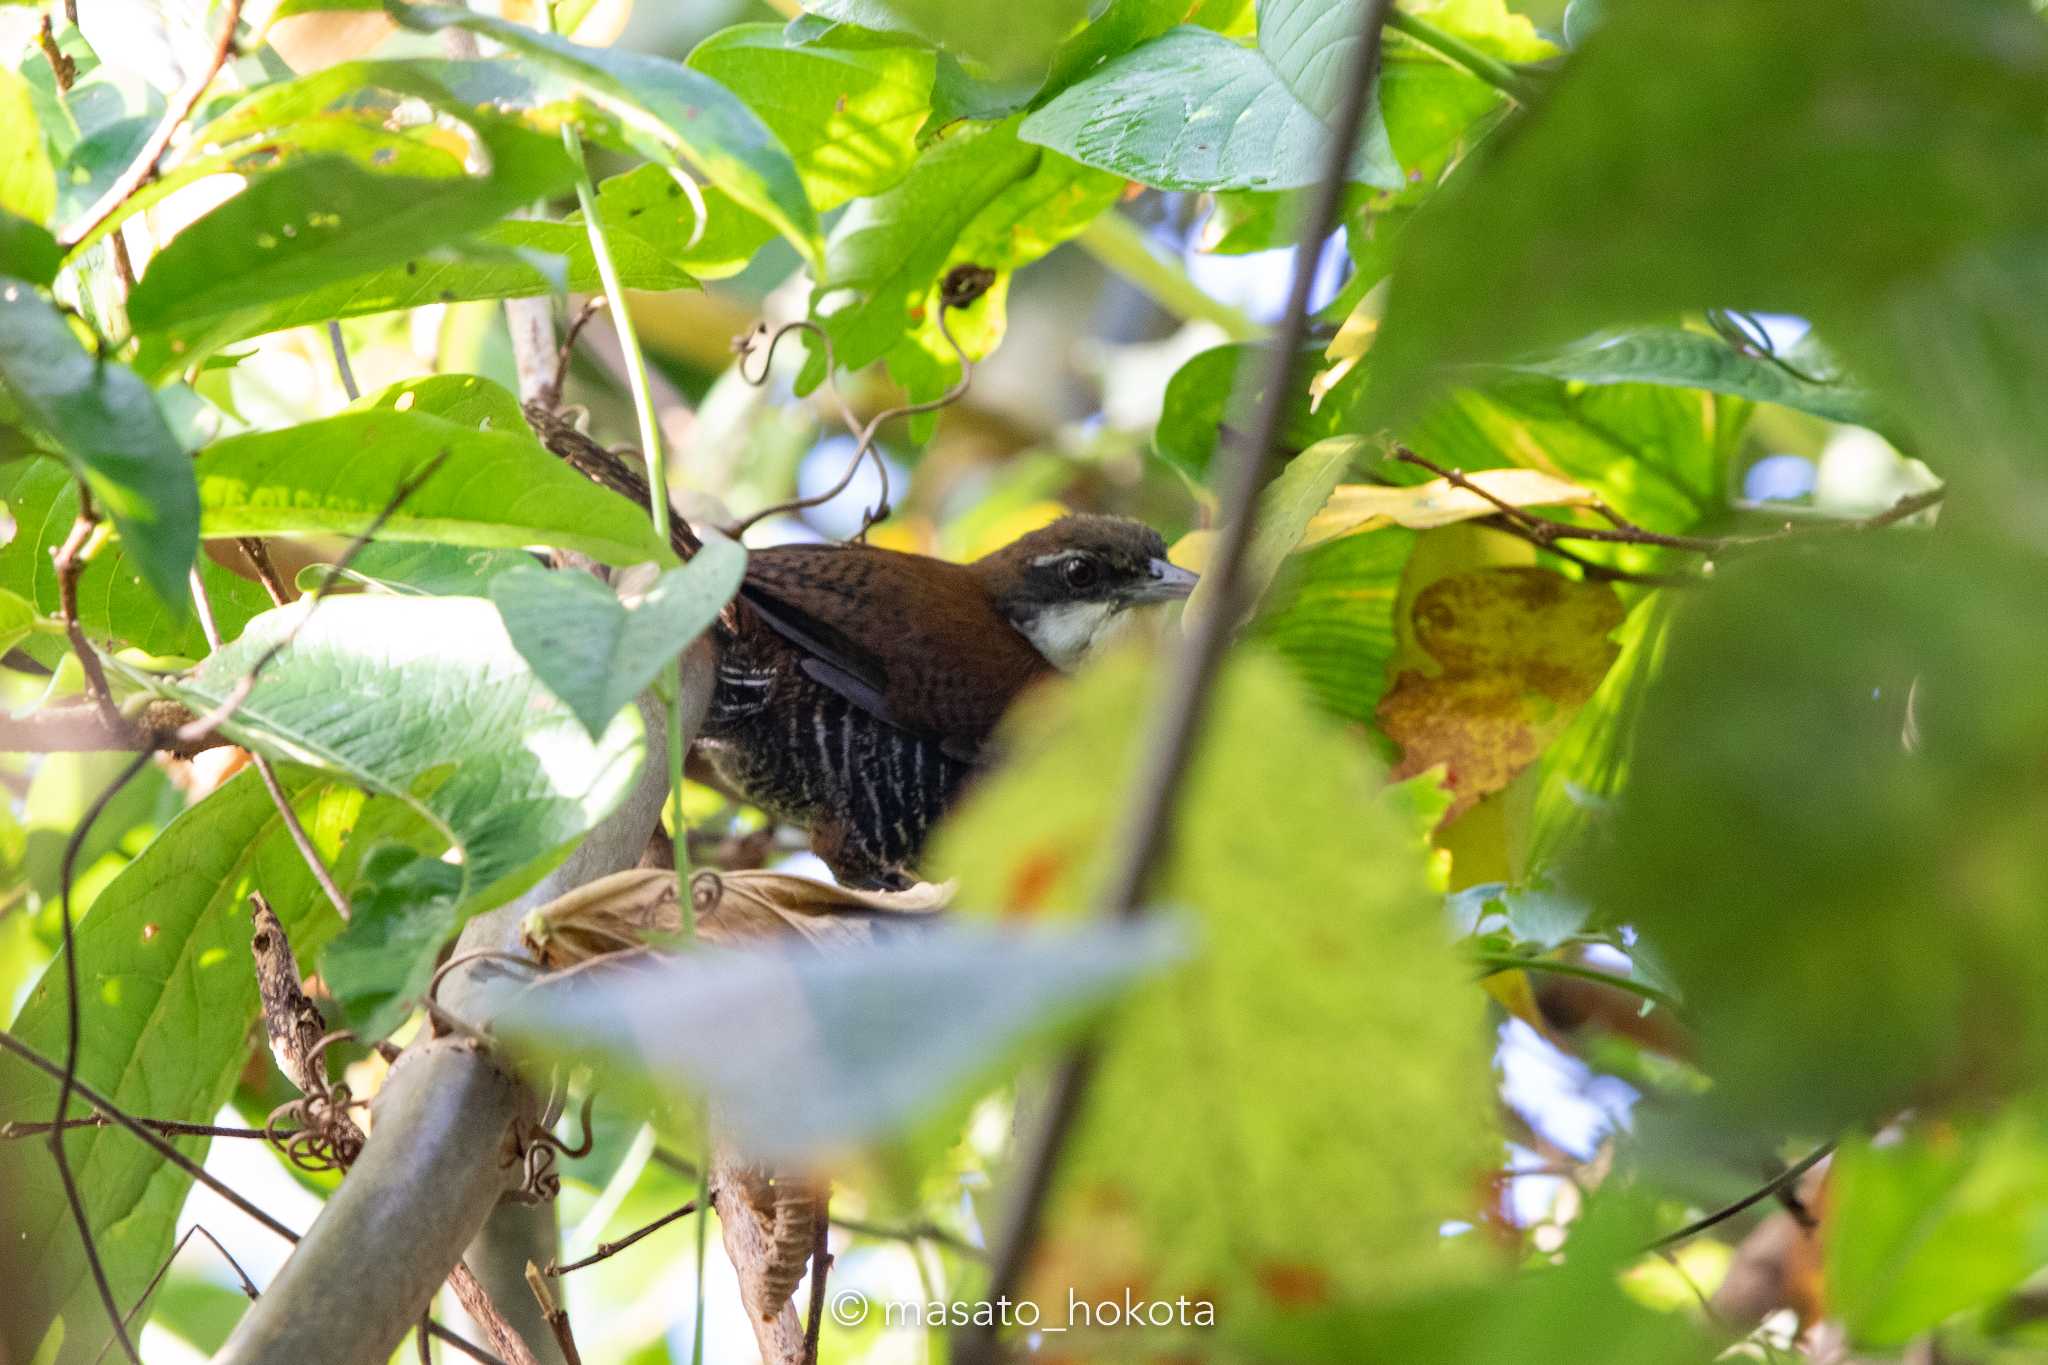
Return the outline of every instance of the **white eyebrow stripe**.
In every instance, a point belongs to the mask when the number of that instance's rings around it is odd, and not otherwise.
[[[1084,557],[1084,552],[1072,550],[1067,550],[1039,556],[1030,561],[1031,566],[1035,568],[1049,567],[1058,563],[1069,560]]]

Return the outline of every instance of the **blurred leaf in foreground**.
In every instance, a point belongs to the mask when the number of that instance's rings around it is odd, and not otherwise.
[[[1378,800],[1385,778],[1352,738],[1320,716],[1274,662],[1250,656],[1228,668],[1177,809],[1170,858],[1153,890],[1161,904],[1189,907],[1199,926],[1200,957],[1141,992],[1111,1038],[1059,1180],[1030,1295],[1043,1304],[1065,1303],[1068,1286],[1087,1297],[1205,1295],[1223,1318],[1256,1305],[1302,1306],[1448,1274],[1462,1257],[1439,1240],[1439,1224],[1469,1211],[1474,1175],[1490,1162],[1483,999],[1449,951],[1408,818]],[[962,904],[1021,914],[1068,914],[1085,907],[1107,861],[1156,678],[1140,656],[1123,656],[1015,717],[1011,766],[975,794],[943,836],[938,861],[962,876]],[[1189,1198],[1221,1177],[1231,1184],[1229,1199]]]

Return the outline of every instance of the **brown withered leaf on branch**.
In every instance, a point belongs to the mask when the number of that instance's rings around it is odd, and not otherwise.
[[[697,932],[706,942],[730,944],[794,935],[821,946],[870,942],[877,920],[917,921],[942,911],[951,899],[954,884],[920,884],[902,892],[860,892],[801,877],[766,871],[698,872],[691,880]],[[552,901],[529,916],[523,930],[527,946],[547,969],[559,970],[611,954],[671,939],[682,931],[672,870],[632,869],[601,878]]]
[[[1574,581],[1540,569],[1514,566],[1452,575],[1427,586],[1417,597],[1412,615],[1417,642],[1442,668],[1437,676],[1404,670],[1376,709],[1383,730],[1403,751],[1392,777],[1399,780],[1444,763],[1455,799],[1444,819],[1449,823],[1488,793],[1500,790],[1560,733],[1602,680],[1618,651],[1608,635],[1623,621],[1624,608],[1610,586]]]

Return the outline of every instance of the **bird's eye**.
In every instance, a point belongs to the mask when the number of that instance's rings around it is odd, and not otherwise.
[[[1073,556],[1061,562],[1060,571],[1063,580],[1068,587],[1075,590],[1085,590],[1094,585],[1099,578],[1099,569],[1094,560],[1084,556]]]

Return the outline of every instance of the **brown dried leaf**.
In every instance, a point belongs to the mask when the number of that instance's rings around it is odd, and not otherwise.
[[[1419,643],[1443,668],[1437,677],[1405,670],[1377,707],[1384,732],[1402,748],[1403,758],[1392,774],[1398,780],[1444,763],[1455,799],[1445,819],[1454,820],[1480,798],[1501,788],[1538,756],[1597,687],[1618,651],[1608,636],[1623,621],[1623,607],[1610,586],[1573,581],[1542,570],[1520,567],[1461,573],[1434,582],[1417,597],[1412,618]]]
[[[1414,529],[1432,529],[1500,513],[1500,506],[1479,493],[1443,478],[1412,486],[1340,485],[1310,523],[1300,545],[1304,548],[1343,536],[1398,525]],[[1597,493],[1538,469],[1511,467],[1475,471],[1463,477],[1500,501],[1517,508],[1545,506],[1588,506],[1598,501]]]

